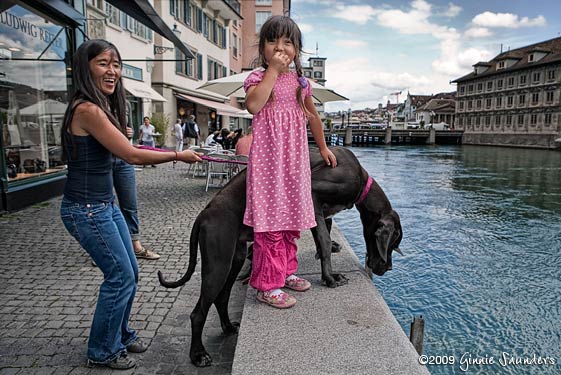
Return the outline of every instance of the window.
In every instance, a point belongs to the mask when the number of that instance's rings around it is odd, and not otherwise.
[[[520,85],[525,85],[526,83],[527,77],[526,75],[522,75],[519,77]]]
[[[539,100],[539,93],[533,93],[532,96],[532,104],[537,104]]]
[[[492,90],[493,86],[493,82],[492,81],[488,81],[490,82],[487,82],[487,89],[488,91]]]
[[[202,64],[202,59],[200,63],[198,58],[200,55],[194,51],[191,47],[187,47],[198,57],[195,59],[189,59],[185,60],[184,54],[179,50],[175,48],[176,54],[176,59],[185,61],[176,61],[176,72],[187,76],[194,79],[197,78],[195,73],[199,70],[199,64]]]
[[[304,70],[304,76],[308,78],[311,78],[311,71],[306,70],[305,72]]]
[[[537,121],[537,114],[531,114],[530,120],[530,124],[532,125],[536,125]]]
[[[486,108],[490,108],[492,103],[492,99],[491,98],[487,98],[489,99],[486,99]]]
[[[510,87],[514,86],[514,77],[509,77],[508,80],[508,86]]]
[[[505,61],[501,61],[497,63],[497,70],[504,69],[505,67]]]
[[[522,115],[518,115],[518,125],[523,125],[524,121],[524,115],[520,114]]]
[[[551,124],[552,117],[551,113],[546,113],[544,116],[544,124],[549,125]]]
[[[496,117],[495,115],[495,125],[500,125],[501,123],[501,117],[497,115]]]
[[[270,11],[256,11],[256,15],[255,19],[256,25],[256,33],[258,33],[265,22],[266,20],[272,16],[272,12]]]
[[[491,118],[490,116],[486,116],[485,119],[485,124],[488,128],[490,126],[491,122]]]
[[[555,80],[555,71],[553,70],[549,70],[548,73],[548,80],[550,81]]]
[[[539,72],[535,72],[533,75],[533,82],[535,83],[540,81],[540,74]]]
[[[471,85],[468,85],[468,93],[473,93],[474,88],[473,84],[469,84]]]
[[[512,126],[512,115],[507,115],[506,118],[506,125],[510,126],[511,124]]]
[[[535,58],[534,54],[532,53],[533,54],[529,54],[528,58],[528,62],[533,62]]]
[[[519,96],[519,105],[524,105],[525,103],[525,96],[526,95],[522,94],[520,95]]]
[[[476,108],[479,109],[481,108],[482,104],[482,100],[480,99],[479,98],[476,102]]]
[[[178,17],[179,15],[179,0],[171,0],[169,1],[170,7],[170,14],[175,17]]]
[[[467,104],[468,110],[471,110],[473,107],[473,103],[470,99],[470,101],[468,101],[468,106]]]
[[[478,126],[480,125],[480,117],[478,116],[476,117],[475,118],[475,125]]]
[[[459,103],[459,109],[462,110],[464,109],[464,102],[462,101],[460,102]]]
[[[322,72],[318,71],[315,71],[313,74],[314,78],[317,78],[322,79],[323,77]]]
[[[503,85],[503,79],[499,79],[497,82],[497,89],[502,89]]]
[[[106,12],[108,16],[107,21],[112,24],[119,26],[120,22],[119,18],[120,16],[119,11],[117,8],[106,2],[105,4],[106,6]]]
[[[546,102],[548,103],[552,103],[554,98],[554,92],[552,91],[547,91],[546,94]]]
[[[232,34],[232,52],[234,57],[238,57],[238,45],[237,36],[234,32],[234,34]]]
[[[323,67],[323,61],[321,60],[314,60],[313,62],[313,66],[316,67]]]
[[[480,92],[483,90],[483,85],[482,83],[478,83],[477,86],[477,91]]]
[[[460,127],[463,126],[463,121],[464,123],[463,119],[464,120],[463,118],[459,118],[458,120],[458,124]]]
[[[183,3],[183,15],[182,20],[186,25],[191,26],[192,26],[193,13],[194,9],[192,5],[190,4],[188,0]]]
[[[507,106],[511,107],[513,104],[514,97],[512,96],[508,96],[507,99]]]
[[[497,97],[496,100],[496,107],[499,108],[502,106],[502,97]]]
[[[459,90],[460,94],[461,94],[463,95],[465,91],[465,86],[460,86]]]
[[[272,0],[255,0],[255,5],[259,6],[263,6],[272,5]]]
[[[207,68],[208,66],[207,79],[208,81],[226,76],[227,72],[227,68],[225,67],[219,62],[213,59],[209,58],[208,57],[208,61]]]

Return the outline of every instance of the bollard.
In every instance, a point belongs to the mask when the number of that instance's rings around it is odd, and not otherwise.
[[[348,127],[347,126],[345,133],[344,146],[350,146],[352,145],[353,137],[352,132],[352,128]]]
[[[423,347],[424,325],[424,320],[422,316],[414,317],[411,325],[410,336],[410,340],[419,355],[421,355],[423,351]]]

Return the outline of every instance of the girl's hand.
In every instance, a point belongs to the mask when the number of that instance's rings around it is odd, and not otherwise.
[[[329,165],[334,168],[335,167],[337,166],[337,160],[334,154],[327,148],[323,148],[325,149],[320,150],[320,154],[326,163],[328,165]]]
[[[202,153],[194,152],[190,150],[183,150],[185,151],[178,152],[177,155],[177,159],[178,161],[182,161],[188,163],[190,163],[199,162],[203,160],[199,157],[203,155]]]
[[[274,54],[268,63],[269,63],[269,67],[270,67],[278,72],[279,73],[284,72],[289,69],[288,68],[291,62],[290,58],[285,53],[278,51],[274,53]]]

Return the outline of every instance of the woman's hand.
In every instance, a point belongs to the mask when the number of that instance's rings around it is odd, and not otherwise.
[[[178,161],[182,161],[188,163],[193,163],[202,161],[203,160],[199,157],[203,155],[204,154],[188,150],[183,150],[185,151],[178,152],[177,155],[177,159]]]
[[[330,149],[326,148],[320,150],[320,154],[327,165],[329,165],[333,168],[337,166],[337,160],[335,156]]]

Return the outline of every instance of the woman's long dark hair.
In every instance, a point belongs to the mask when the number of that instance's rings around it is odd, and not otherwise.
[[[296,53],[294,60],[298,77],[303,77],[303,70],[300,59],[302,52],[303,54],[302,45],[303,45],[302,34],[297,24],[288,16],[277,15],[269,18],[261,27],[259,35],[259,63],[265,70],[269,66],[265,60],[265,48],[267,41],[273,41],[279,38],[286,38],[290,39],[295,49]],[[296,92],[297,99],[300,106],[307,115],[310,115],[304,104],[301,85],[298,85]],[[272,91],[270,100],[275,100]]]
[[[72,131],[70,127],[77,105],[84,102],[90,102],[101,108],[111,122],[125,135],[127,122],[126,111],[126,97],[124,88],[121,79],[117,80],[114,92],[111,95],[107,96],[97,87],[92,78],[89,65],[90,61],[103,52],[108,50],[114,53],[121,63],[121,57],[115,45],[107,41],[100,39],[93,39],[87,41],[80,45],[74,56],[72,68],[74,89],[74,93],[69,103],[64,116],[61,131],[61,136],[64,160],[68,160],[68,142],[70,141],[75,146],[71,137]],[[77,156],[76,147],[73,147],[73,158]]]

